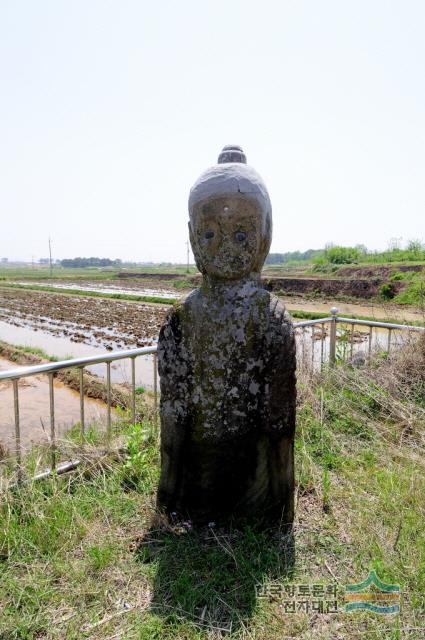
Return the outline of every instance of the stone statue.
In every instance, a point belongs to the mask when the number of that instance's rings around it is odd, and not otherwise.
[[[225,521],[231,518],[279,519],[284,525],[292,523],[294,482],[293,449],[296,397],[295,358],[295,341],[291,321],[282,303],[261,286],[260,272],[270,247],[272,230],[272,211],[268,192],[259,174],[248,165],[242,149],[237,146],[225,146],[216,164],[203,173],[191,190],[189,199],[190,239],[197,266],[203,276],[202,286],[190,293],[183,302],[173,308],[161,330],[158,344],[159,372],[161,379],[161,474],[158,495],[158,505],[160,509],[200,523]]]

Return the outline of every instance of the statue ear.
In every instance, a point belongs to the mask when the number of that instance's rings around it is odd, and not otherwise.
[[[195,260],[196,265],[199,271],[202,273],[204,272],[200,255],[199,254],[198,249],[193,230],[191,223],[191,221],[188,222],[189,237],[192,250]]]
[[[267,216],[264,223],[264,228],[262,233],[262,237],[260,245],[259,257],[257,263],[257,267],[258,271],[261,271],[270,249],[272,237],[272,221],[270,216]]]
[[[192,222],[188,221],[188,226],[190,243],[192,248],[193,253],[195,251],[194,242],[194,237],[191,223]]]

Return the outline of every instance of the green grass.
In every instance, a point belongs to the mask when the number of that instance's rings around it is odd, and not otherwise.
[[[111,638],[208,640],[222,637],[251,640],[346,640],[420,639],[425,635],[425,451],[425,411],[418,402],[424,392],[421,369],[406,382],[403,371],[413,371],[412,362],[376,361],[370,369],[358,370],[343,366],[311,376],[299,372],[299,401],[296,444],[297,503],[294,537],[284,536],[277,528],[258,530],[254,525],[228,529],[204,528],[195,530],[181,523],[173,527],[163,526],[155,514],[155,493],[159,472],[158,435],[153,422],[123,427],[114,435],[127,442],[123,451],[109,454],[104,450],[104,437],[100,433],[83,447],[86,464],[73,474],[26,485],[3,494],[0,509],[0,636],[1,640],[48,638]],[[382,616],[365,612],[344,613],[343,606],[344,584],[362,581],[372,567],[384,581],[400,584],[402,591],[402,616]],[[294,584],[333,584],[336,579],[340,613],[324,615],[284,614],[279,597],[259,598],[256,591],[260,585],[278,588]],[[74,457],[80,445],[76,429],[62,454]],[[32,469],[48,453],[40,446],[34,449],[26,464]]]
[[[59,358],[55,356],[49,354],[40,348],[30,346],[22,345],[13,345],[0,340],[0,354],[3,350],[7,350],[8,354],[8,359],[14,360],[14,359],[18,360],[21,353],[26,354],[31,354],[43,359],[47,360],[51,362],[55,362],[59,361]],[[69,359],[73,356],[69,356],[61,359]],[[13,354],[13,350],[15,350],[19,353]]]
[[[425,308],[425,277],[420,273],[421,277],[410,279],[410,281],[406,288],[399,293],[393,300],[399,304],[405,304],[417,306],[423,309]]]
[[[118,293],[106,293],[94,291],[88,291],[63,288],[57,288],[49,286],[39,285],[25,285],[13,283],[0,283],[0,287],[16,289],[20,289],[53,293],[89,297],[104,298],[130,301],[137,302],[160,303],[165,304],[173,304],[176,300],[176,298],[139,295],[124,294]]]
[[[112,280],[117,279],[120,272],[131,273],[165,274],[174,273],[179,273],[184,277],[188,275],[186,265],[162,265],[144,266],[119,269],[112,267],[108,267],[100,268],[96,267],[76,268],[70,268],[54,267],[51,276],[49,266],[40,266],[38,265],[33,268],[29,267],[16,267],[12,266],[4,267],[0,267],[0,279],[17,279],[21,278],[41,280],[39,279],[72,280],[81,279]],[[199,272],[195,266],[189,266],[189,275],[193,275]]]

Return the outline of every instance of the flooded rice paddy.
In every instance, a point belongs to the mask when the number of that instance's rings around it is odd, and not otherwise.
[[[100,282],[88,282],[84,281],[72,282],[58,282],[54,280],[44,280],[46,281],[15,282],[21,286],[48,286],[55,289],[82,291],[111,294],[121,294],[139,296],[146,296],[162,298],[162,297],[179,299],[183,294],[175,289],[157,288],[150,288],[136,282],[131,282],[119,285],[108,282],[107,284]]]
[[[0,339],[10,344],[43,349],[47,354],[62,359],[103,354],[108,351],[155,345],[166,312],[167,306],[88,297],[71,296],[19,289],[0,288]],[[46,438],[44,427],[49,428],[49,404],[48,381],[47,376],[35,376],[20,381],[20,405],[23,442],[42,441]],[[55,405],[57,416],[58,433],[62,434],[79,420],[79,395],[59,382],[55,383]],[[5,382],[0,385],[0,443],[8,445],[13,434],[14,412],[12,385]],[[143,356],[136,359],[136,386],[153,389],[153,356]],[[113,383],[129,383],[131,379],[131,365],[129,359],[111,363],[111,379]],[[86,398],[86,422],[105,422],[105,407],[102,403]],[[89,371],[102,378],[106,378],[106,363],[86,367]],[[15,368],[17,364],[2,361],[1,370]]]
[[[72,296],[19,289],[0,289],[0,340],[13,344],[39,348],[60,359],[97,355],[106,351],[149,346],[156,344],[160,328],[165,318],[167,306],[79,296]],[[152,356],[144,356],[136,359],[136,385],[152,388],[153,375]],[[112,382],[128,382],[130,378],[130,363],[126,361],[112,363]],[[103,377],[107,366],[102,364],[88,367],[90,371]]]

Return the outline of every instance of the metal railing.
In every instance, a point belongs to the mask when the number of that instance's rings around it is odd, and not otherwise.
[[[374,342],[374,330],[386,330],[385,351],[390,354],[392,346],[392,336],[395,331],[407,333],[412,332],[425,332],[425,327],[419,326],[349,318],[337,315],[338,311],[336,307],[332,307],[330,316],[321,319],[304,321],[293,323],[297,334],[301,329],[302,337],[297,346],[301,356],[299,360],[304,363],[310,361],[311,367],[316,364],[315,360],[316,350],[314,346],[317,337],[320,342],[318,364],[323,365],[327,360],[332,367],[336,364],[337,359],[346,360],[353,357],[357,337],[365,341],[367,345],[367,353],[364,360],[370,361]],[[310,340],[310,359],[305,357],[306,353],[304,334],[308,327],[311,327]],[[342,342],[347,348],[341,358],[337,358],[337,348],[338,342]],[[369,328],[368,333],[360,336],[356,336],[355,331],[356,326]],[[338,336],[338,325],[344,327],[344,332]],[[382,341],[376,339],[375,343],[377,347],[382,347]],[[314,332],[316,326],[320,326],[321,331],[318,335]],[[350,326],[350,333],[346,331],[345,326]],[[324,352],[327,345],[328,353]]]
[[[106,427],[107,439],[109,443],[112,431],[111,408],[111,363],[118,360],[130,359],[131,367],[130,401],[132,422],[136,423],[136,376],[135,361],[137,357],[153,354],[154,363],[153,374],[154,407],[157,414],[158,401],[157,346],[152,346],[108,353],[92,357],[76,358],[63,361],[22,367],[0,372],[0,381],[11,381],[13,386],[15,432],[14,436],[17,480],[20,484],[23,479],[19,393],[19,379],[41,374],[48,374],[49,386],[50,426],[50,451],[51,469],[40,474],[36,478],[46,477],[52,471],[62,473],[76,467],[80,462],[76,461],[68,462],[60,466],[57,465],[57,445],[55,418],[54,374],[62,369],[79,368],[80,418],[81,435],[84,436],[85,429],[84,386],[84,369],[88,366],[106,362],[106,390],[107,422]],[[320,366],[328,359],[329,365],[334,366],[337,360],[337,341],[342,338],[338,335],[337,328],[338,324],[351,326],[351,334],[344,338],[350,350],[350,357],[353,357],[354,329],[356,325],[370,327],[366,339],[368,343],[368,360],[371,356],[374,329],[382,329],[387,331],[386,352],[390,351],[392,344],[392,335],[393,331],[424,332],[425,327],[356,319],[337,316],[337,309],[333,306],[330,316],[320,319],[295,322],[294,326],[296,333],[302,332],[301,340],[297,340],[297,350],[305,357],[305,344],[304,335],[307,329],[311,327],[311,344],[310,365],[314,366],[316,350],[318,353]],[[315,350],[315,343],[320,339],[320,348]],[[317,338],[315,331],[317,325],[321,330]],[[324,353],[326,342],[328,347],[328,354]],[[329,335],[326,329],[329,324]]]
[[[153,354],[154,365],[153,374],[154,408],[157,413],[158,393],[157,346],[137,348],[91,357],[76,358],[63,361],[22,367],[0,372],[0,382],[8,380],[12,382],[13,388],[15,433],[14,434],[17,480],[19,485],[23,478],[20,413],[19,400],[19,379],[47,373],[49,382],[50,436],[50,448],[51,470],[40,474],[37,478],[45,477],[50,471],[55,471],[62,474],[65,470],[57,465],[56,455],[57,447],[55,416],[54,381],[54,374],[61,370],[75,368],[79,368],[80,420],[81,435],[84,436],[85,431],[84,388],[84,370],[87,366],[106,363],[106,389],[107,423],[106,427],[107,441],[111,440],[112,428],[111,411],[112,407],[111,396],[111,362],[130,358],[131,366],[131,412],[132,422],[136,423],[136,378],[135,361],[137,357]],[[79,460],[72,463],[72,468],[76,467]],[[71,463],[66,463],[67,468]]]

